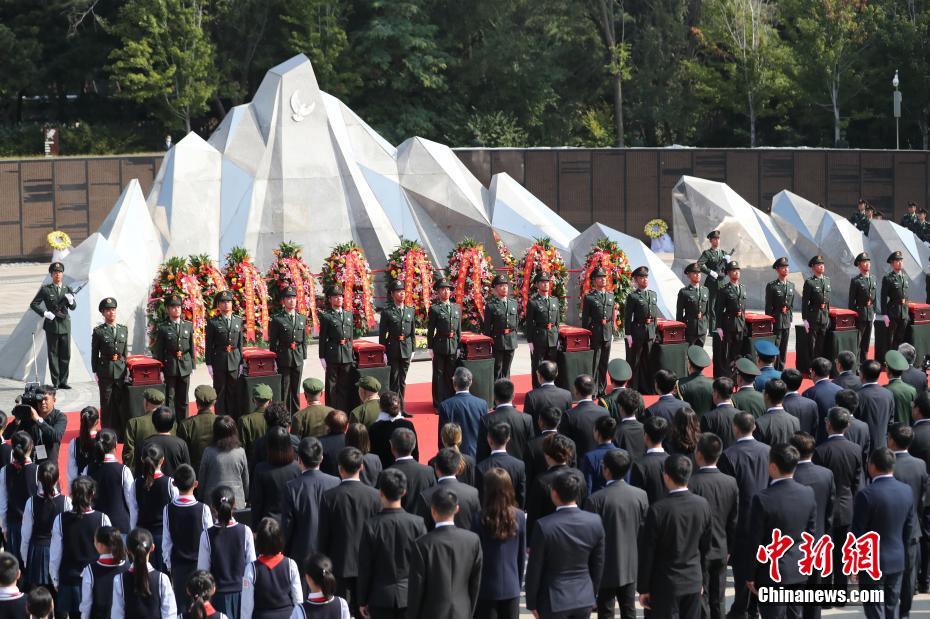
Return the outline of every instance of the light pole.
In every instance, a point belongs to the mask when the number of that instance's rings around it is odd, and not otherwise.
[[[898,74],[898,70],[896,69],[892,82],[894,88],[893,99],[893,110],[896,126],[896,150],[900,150],[899,141],[899,121],[901,114],[901,103],[902,97],[901,93],[898,89],[900,82]]]

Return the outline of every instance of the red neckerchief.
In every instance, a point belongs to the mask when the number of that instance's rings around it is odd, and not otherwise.
[[[27,457],[23,463],[21,464],[15,460],[11,460],[10,464],[16,471],[20,470],[24,467],[32,462],[30,458]]]
[[[208,601],[204,603],[204,611],[206,616],[208,617],[212,615],[216,612],[214,608],[211,603]]]
[[[120,564],[115,558],[111,557],[100,557],[97,562],[101,565],[110,566],[115,566]]]
[[[257,560],[259,562],[266,566],[269,570],[273,570],[284,558],[284,556],[281,552],[277,554],[272,556],[264,555],[259,556]]]
[[[185,495],[180,495],[174,499],[177,504],[190,505],[195,503],[198,501],[193,496]]]
[[[105,453],[103,462],[108,463],[113,462],[117,462],[117,460],[114,454],[106,454]]]
[[[157,480],[164,476],[164,474],[160,471],[156,471],[153,475],[153,479]]]
[[[307,602],[318,604],[323,604],[328,602],[332,598],[328,598],[321,592],[310,592],[307,598]]]

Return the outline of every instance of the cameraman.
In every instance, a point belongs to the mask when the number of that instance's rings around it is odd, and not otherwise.
[[[14,410],[14,418],[3,431],[3,438],[8,439],[16,432],[20,430],[27,432],[32,438],[35,446],[33,452],[33,460],[39,463],[47,459],[57,463],[60,444],[66,430],[67,420],[64,414],[55,407],[56,399],[56,391],[54,387],[46,385],[38,390],[37,394],[40,398],[38,409],[27,405],[18,405]]]

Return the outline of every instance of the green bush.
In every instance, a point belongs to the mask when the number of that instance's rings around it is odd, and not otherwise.
[[[60,152],[61,156],[119,154],[157,151],[163,149],[164,129],[157,123],[92,124],[81,121],[77,121],[60,126]],[[43,125],[39,123],[22,123],[11,125],[0,125],[0,157],[21,157],[40,156],[44,155]]]

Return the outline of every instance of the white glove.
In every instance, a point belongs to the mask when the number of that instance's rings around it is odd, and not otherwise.
[[[632,336],[628,336],[625,336],[626,342],[628,347],[632,347],[633,340]]]
[[[717,273],[714,271],[710,271],[709,274],[714,280],[718,279],[719,277],[718,273]]]
[[[55,316],[52,312],[48,311],[45,311],[43,315],[46,320],[55,320]]]
[[[242,376],[244,373],[244,366],[242,365],[240,365],[238,371],[238,376]]]
[[[882,319],[886,327],[888,327],[890,324],[890,320],[888,316],[883,314]]]
[[[325,359],[324,358],[320,358],[320,363],[323,369],[326,370],[327,366],[327,363]]]
[[[803,325],[806,333],[810,331],[810,326],[809,321],[805,320],[803,321]]]
[[[724,254],[724,258],[726,262],[730,262],[732,260],[732,256],[728,254]]]
[[[165,376],[162,370],[159,374],[160,376],[160,381],[161,383],[165,383]]]
[[[529,343],[528,346],[531,354],[533,354],[534,350],[534,345],[533,343]]]
[[[716,333],[719,339],[722,340],[723,338],[724,337],[722,328],[717,328],[716,331]]]
[[[95,372],[93,375],[95,383],[99,383],[99,379],[97,374]]]
[[[214,374],[214,373],[213,369],[211,365],[208,365],[207,368],[208,372],[210,377],[213,378]]]
[[[383,357],[383,361],[386,366],[388,363],[388,359],[386,354],[384,354]]]
[[[69,304],[74,304],[74,298],[73,294],[69,293],[65,293],[65,297]]]

